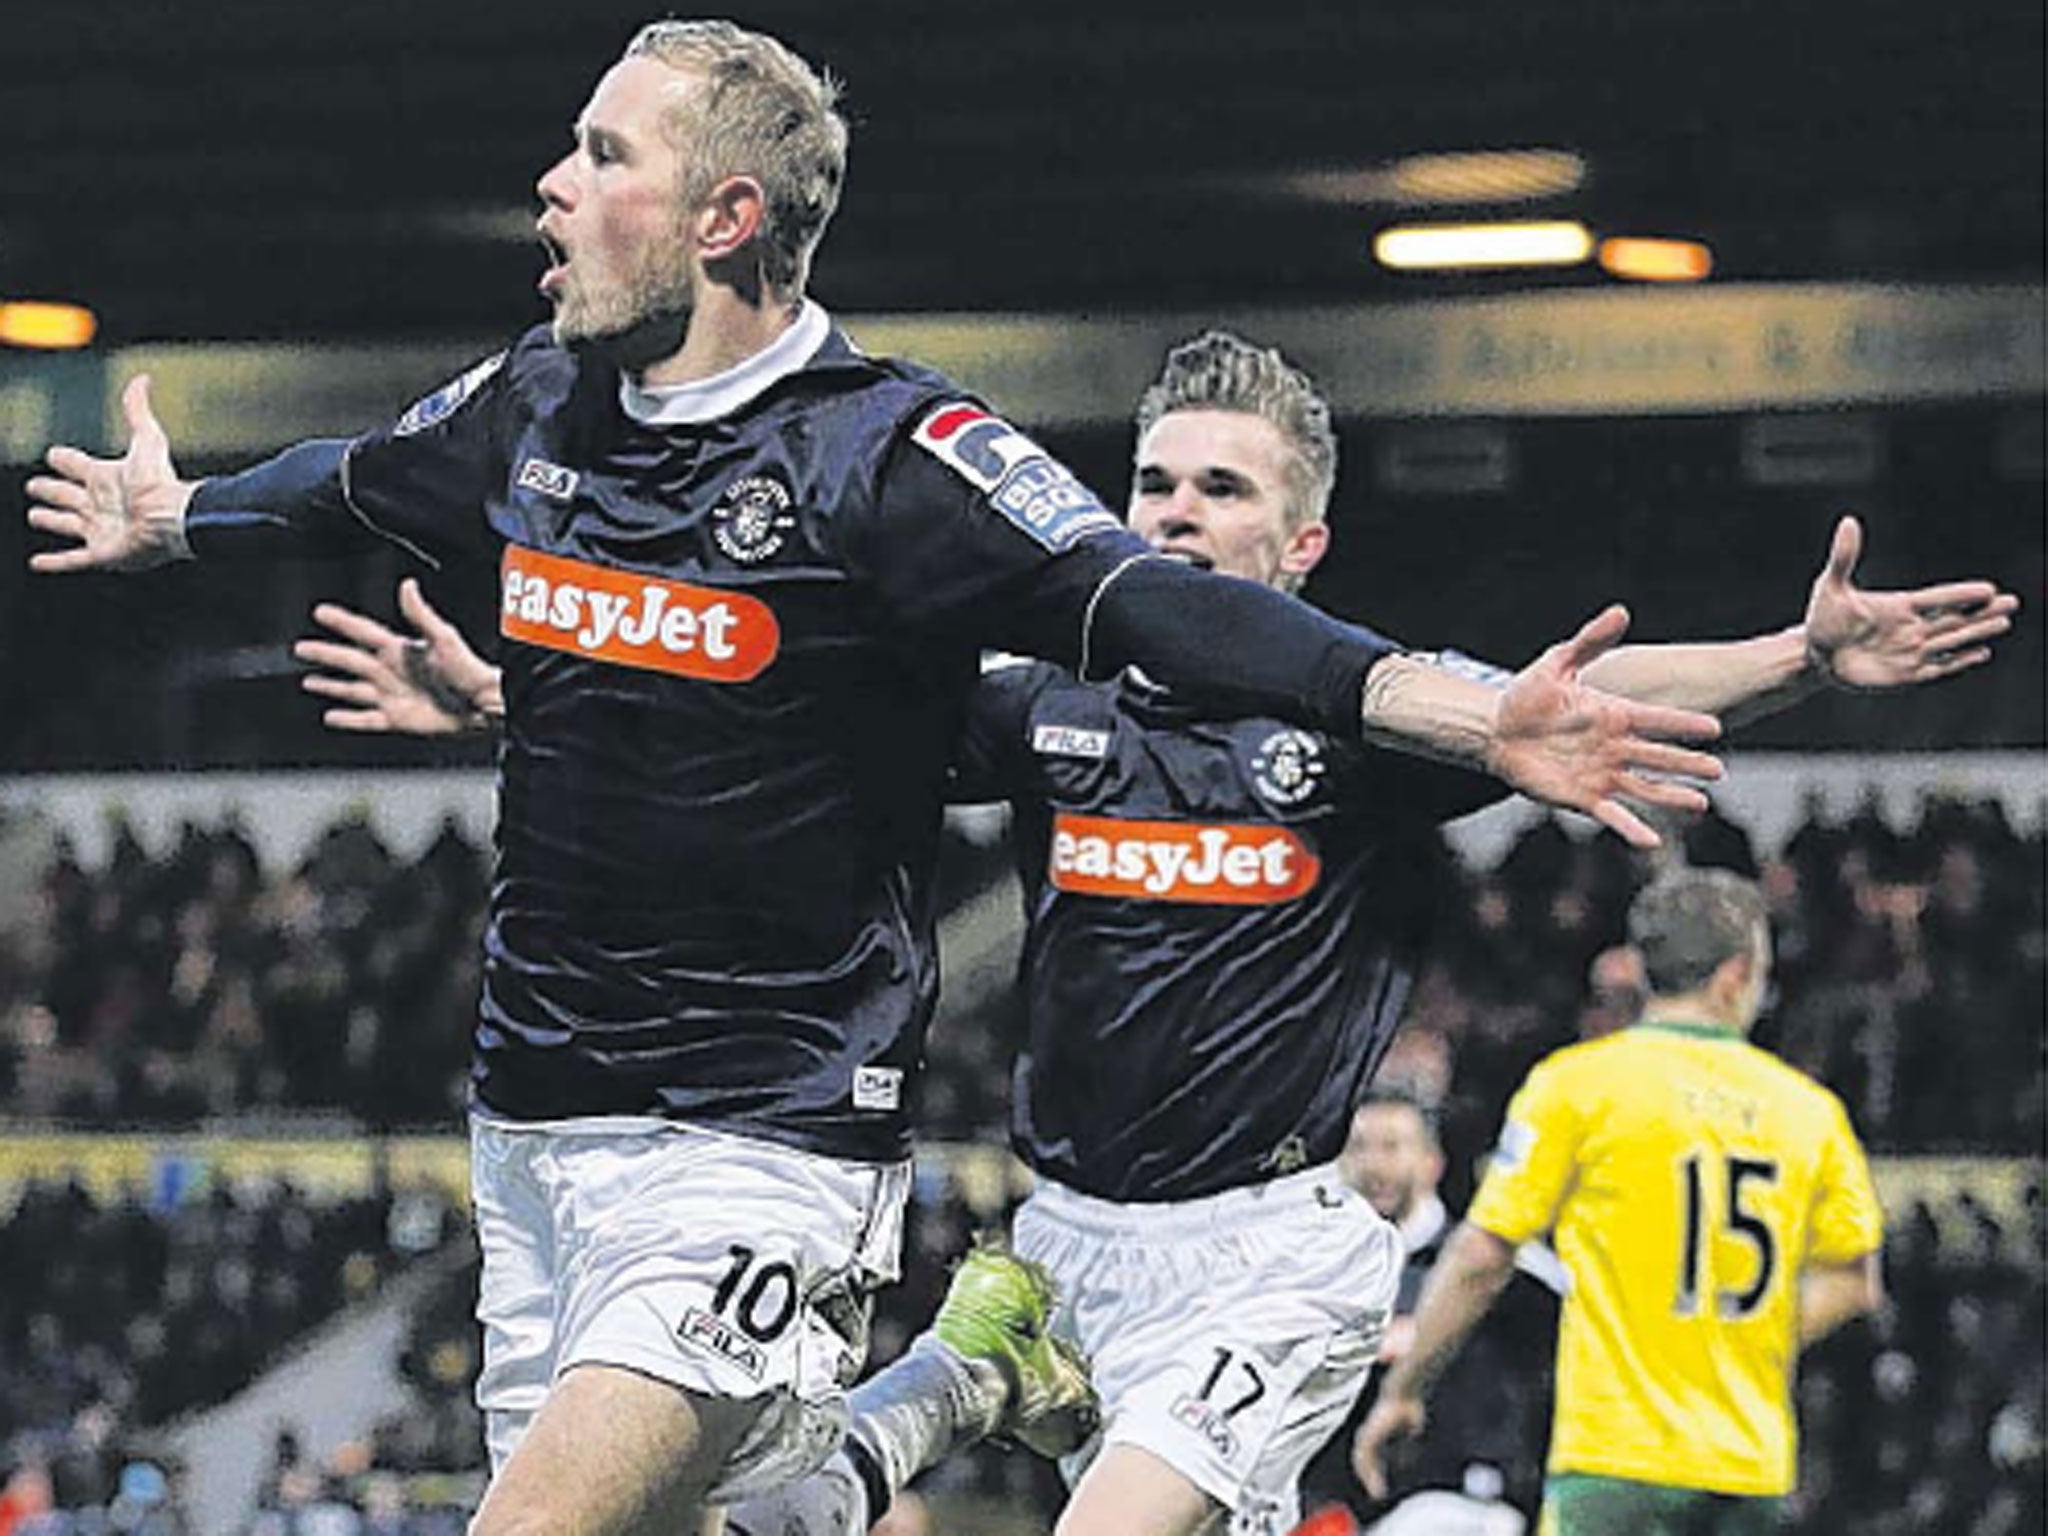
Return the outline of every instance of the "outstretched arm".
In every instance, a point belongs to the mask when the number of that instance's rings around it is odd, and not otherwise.
[[[427,602],[416,580],[408,578],[399,587],[399,607],[418,634],[408,637],[369,617],[335,604],[322,603],[312,616],[339,639],[304,639],[293,645],[296,659],[326,671],[307,674],[302,684],[306,691],[337,702],[322,715],[328,727],[347,731],[433,735],[479,730],[505,714],[500,671],[472,651],[458,630]]]
[[[1635,700],[1705,710],[1736,724],[1782,709],[1830,683],[1862,690],[1891,689],[1945,678],[1990,660],[1990,643],[2008,630],[2019,599],[1986,580],[1963,580],[1898,591],[1873,591],[1857,586],[1853,575],[1862,550],[1863,530],[1857,518],[1845,515],[1836,525],[1826,563],[1814,582],[1802,622],[1776,633],[1725,643],[1643,645],[1617,648],[1585,669],[1587,683]]]
[[[1378,662],[1365,679],[1363,711],[1366,734],[1373,739],[1480,767],[1533,798],[1590,815],[1637,847],[1656,847],[1659,838],[1624,802],[1697,812],[1708,803],[1699,789],[1655,776],[1669,774],[1713,781],[1722,775],[1715,757],[1676,743],[1712,741],[1720,732],[1712,715],[1621,698],[1587,685],[1585,675],[1625,634],[1630,616],[1619,606],[1604,610],[1570,639],[1550,648],[1501,688],[1455,674],[1420,656],[1391,656]]]
[[[1354,1471],[1374,1499],[1385,1499],[1388,1489],[1384,1458],[1391,1444],[1419,1433],[1425,1424],[1424,1398],[1432,1385],[1494,1303],[1513,1274],[1515,1246],[1467,1220],[1457,1227],[1430,1272],[1413,1317],[1413,1336],[1407,1351],[1389,1370],[1372,1409],[1354,1437],[1352,1456]]]
[[[352,549],[382,533],[352,504],[346,488],[349,441],[313,439],[301,442],[246,470],[202,481],[187,481],[176,475],[165,432],[150,406],[148,375],[139,375],[125,387],[122,399],[131,441],[120,459],[102,459],[65,445],[53,446],[45,456],[52,473],[30,479],[29,524],[68,543],[30,557],[37,572],[140,571],[196,555],[264,556],[282,540],[300,552]],[[423,493],[415,499],[424,508],[433,500]]]
[[[1368,673],[1361,708],[1365,734],[1395,746],[1485,768],[1523,793],[1591,815],[1637,846],[1657,846],[1657,836],[1624,802],[1694,810],[1705,808],[1699,790],[1651,776],[1670,773],[1711,781],[1722,773],[1715,757],[1670,743],[1712,740],[1719,728],[1710,716],[1613,698],[1582,685],[1578,671],[1617,641],[1629,622],[1625,611],[1614,607],[1590,622],[1573,639],[1548,650],[1503,689],[1449,673],[1419,658],[1388,656]],[[339,605],[322,604],[313,615],[340,640],[305,639],[294,648],[300,660],[328,670],[305,678],[306,689],[344,704],[324,717],[332,728],[437,735],[475,728],[504,712],[498,671],[481,660],[408,579],[399,592],[401,608],[420,636],[411,639]]]
[[[351,552],[381,538],[428,562],[495,559],[498,546],[480,510],[503,468],[494,433],[506,395],[506,354],[499,354],[437,390],[388,427],[355,438],[309,439],[240,471],[192,482],[177,475],[164,429],[151,409],[148,375],[138,375],[122,392],[130,442],[123,457],[105,460],[61,444],[45,455],[50,473],[29,480],[29,524],[63,542],[30,558],[35,571],[143,570],[181,558],[269,558],[281,552]]]

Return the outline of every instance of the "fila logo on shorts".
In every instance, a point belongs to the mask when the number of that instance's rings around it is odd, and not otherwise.
[[[1123,820],[1062,812],[1055,818],[1048,878],[1057,889],[1080,894],[1203,904],[1264,905],[1290,901],[1313,889],[1320,878],[1320,859],[1292,830],[1275,825],[1215,824]]]
[[[699,1308],[687,1308],[676,1331],[678,1339],[708,1348],[723,1356],[758,1380],[765,1376],[768,1358],[762,1349],[742,1338],[737,1331],[715,1316]]]
[[[502,561],[501,633],[510,639],[625,666],[717,682],[742,682],[757,676],[773,661],[779,649],[780,629],[772,610],[751,596],[619,570],[507,544]]]
[[[1121,526],[1117,518],[1068,470],[1034,441],[991,413],[963,401],[941,405],[922,419],[912,433],[915,442],[987,495],[989,503],[1017,528],[1049,551],[1060,552],[1088,535]]]
[[[1238,1441],[1226,1424],[1224,1416],[1207,1402],[1184,1394],[1173,1402],[1171,1414],[1175,1421],[1204,1435],[1219,1455],[1229,1460],[1237,1455]]]

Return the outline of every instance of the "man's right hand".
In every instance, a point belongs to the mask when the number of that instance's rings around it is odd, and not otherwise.
[[[408,577],[399,587],[399,607],[419,635],[407,637],[376,620],[336,604],[318,604],[312,617],[340,639],[307,639],[294,643],[294,657],[322,670],[302,679],[305,690],[336,702],[322,717],[330,728],[347,731],[441,736],[479,729],[504,713],[500,671],[476,655],[456,628],[428,603],[416,581]]]
[[[1425,1427],[1427,1415],[1423,1404],[1418,1398],[1404,1395],[1389,1396],[1384,1386],[1380,1396],[1354,1435],[1351,1458],[1354,1475],[1375,1501],[1385,1501],[1391,1492],[1386,1463],[1390,1447],[1419,1435]]]
[[[184,513],[197,484],[179,479],[172,461],[167,436],[150,406],[148,374],[133,378],[122,392],[122,406],[129,430],[129,450],[119,459],[102,459],[67,445],[52,446],[45,457],[52,474],[33,477],[27,482],[29,526],[69,541],[68,547],[31,555],[30,568],[47,574],[95,570],[140,571],[190,556],[184,532]]]

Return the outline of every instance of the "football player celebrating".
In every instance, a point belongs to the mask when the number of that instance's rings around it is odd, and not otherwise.
[[[1340,738],[1394,738],[1471,763],[1649,841],[1630,805],[1696,805],[1698,791],[1652,775],[1717,772],[1713,759],[1674,743],[1712,738],[1712,719],[1601,695],[1576,677],[1626,623],[1616,610],[1506,693],[1458,678],[1279,594],[1162,559],[1042,450],[935,373],[859,353],[805,290],[845,173],[846,128],[827,80],[773,39],[721,22],[654,22],[597,83],[566,152],[538,181],[552,318],[379,429],[352,440],[304,442],[248,470],[197,483],[180,478],[141,379],[123,397],[132,440],[119,460],[55,446],[29,488],[29,522],[58,542],[30,559],[44,573],[114,570],[384,539],[496,593],[505,645],[498,847],[472,1083],[485,1408],[494,1472],[476,1534],[687,1530],[703,1507],[791,1478],[839,1443],[842,1380],[863,1353],[861,1297],[894,1274],[908,1169],[906,1107],[937,985],[930,876],[948,767],[981,649],[1005,646],[1106,675],[1129,663],[1224,710],[1261,712]]]

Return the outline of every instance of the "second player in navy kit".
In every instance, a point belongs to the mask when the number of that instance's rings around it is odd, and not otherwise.
[[[1060,1295],[1055,1323],[1088,1359],[1104,1414],[1101,1436],[1065,1464],[1075,1488],[1062,1533],[1189,1533],[1227,1517],[1246,1536],[1290,1527],[1301,1468],[1338,1424],[1369,1370],[1402,1264],[1398,1235],[1334,1170],[1353,1108],[1397,1027],[1430,918],[1428,882],[1415,879],[1436,824],[1499,797],[1497,782],[1268,716],[1220,722],[1138,669],[1089,685],[1038,662],[988,670],[970,716],[957,791],[1009,800],[1028,917],[1021,976],[1027,1023],[1012,1096],[1013,1143],[1038,1180],[1012,1227],[1017,1252],[1047,1270]],[[1321,556],[1336,450],[1327,410],[1307,380],[1272,352],[1214,333],[1176,350],[1142,405],[1130,521],[1156,548],[1276,587],[1293,587]]]
[[[1328,1161],[1343,1144],[1350,1113],[1398,1025],[1429,914],[1415,875],[1434,825],[1506,794],[1499,782],[1272,720],[1213,721],[1137,673],[1091,686],[1046,663],[1013,661],[990,668],[974,700],[956,794],[1009,801],[1030,916],[1021,970],[1027,1033],[1013,1097],[1018,1150],[1037,1173],[1100,1199],[1139,1202],[1187,1200]]]
[[[1100,1440],[1067,1465],[1077,1482],[1060,1536],[1190,1536],[1228,1515],[1241,1536],[1276,1536],[1296,1519],[1300,1476],[1313,1452],[1340,1426],[1368,1373],[1403,1269],[1399,1237],[1336,1169],[1354,1109],[1395,1031],[1431,919],[1430,849],[1438,824],[1499,798],[1503,787],[1460,769],[1375,752],[1351,739],[1269,717],[1220,722],[1135,668],[1109,684],[1084,684],[1036,662],[989,672],[971,715],[960,788],[1010,799],[1026,888],[1025,1037],[1011,1105],[1015,1147],[1039,1180],[1013,1224],[1017,1251],[1047,1269],[1061,1297],[1055,1321],[1088,1357],[1104,1415]],[[1295,587],[1323,554],[1336,451],[1327,408],[1310,381],[1272,351],[1214,332],[1175,350],[1141,405],[1129,522],[1157,550],[1280,588]],[[1907,682],[1975,663],[2009,600],[1984,583],[1868,595],[1849,581],[1861,530],[1845,519],[1802,625],[1744,642],[1624,648],[1593,661],[1587,680],[1631,696],[1730,713],[1781,705],[1831,677]],[[1505,673],[1446,652],[1433,665],[1498,684]]]
[[[1429,848],[1437,825],[1499,797],[1501,786],[1459,769],[1375,752],[1352,740],[1269,717],[1219,722],[1135,669],[1106,684],[1083,684],[1039,662],[986,673],[970,721],[959,789],[1010,799],[1029,919],[1022,971],[1027,1027],[1011,1105],[1015,1147],[1039,1180],[1013,1225],[1018,1252],[1048,1270],[1061,1298],[1055,1321],[1088,1357],[1104,1415],[1100,1443],[1068,1464],[1078,1481],[1060,1536],[1190,1536],[1223,1516],[1244,1536],[1288,1529],[1307,1459],[1342,1422],[1368,1371],[1402,1271],[1399,1237],[1336,1169],[1352,1113],[1394,1033],[1432,916]],[[1214,332],[1176,350],[1140,406],[1130,524],[1158,550],[1277,587],[1293,588],[1322,555],[1336,452],[1327,409],[1310,381],[1272,352]],[[1744,642],[1625,648],[1594,661],[1586,677],[1617,692],[1721,712],[1770,708],[1834,676],[1900,683],[1973,665],[2012,602],[1984,583],[1869,595],[1849,581],[1861,531],[1845,519],[1802,625]],[[1432,664],[1497,684],[1505,673],[1447,652]]]

